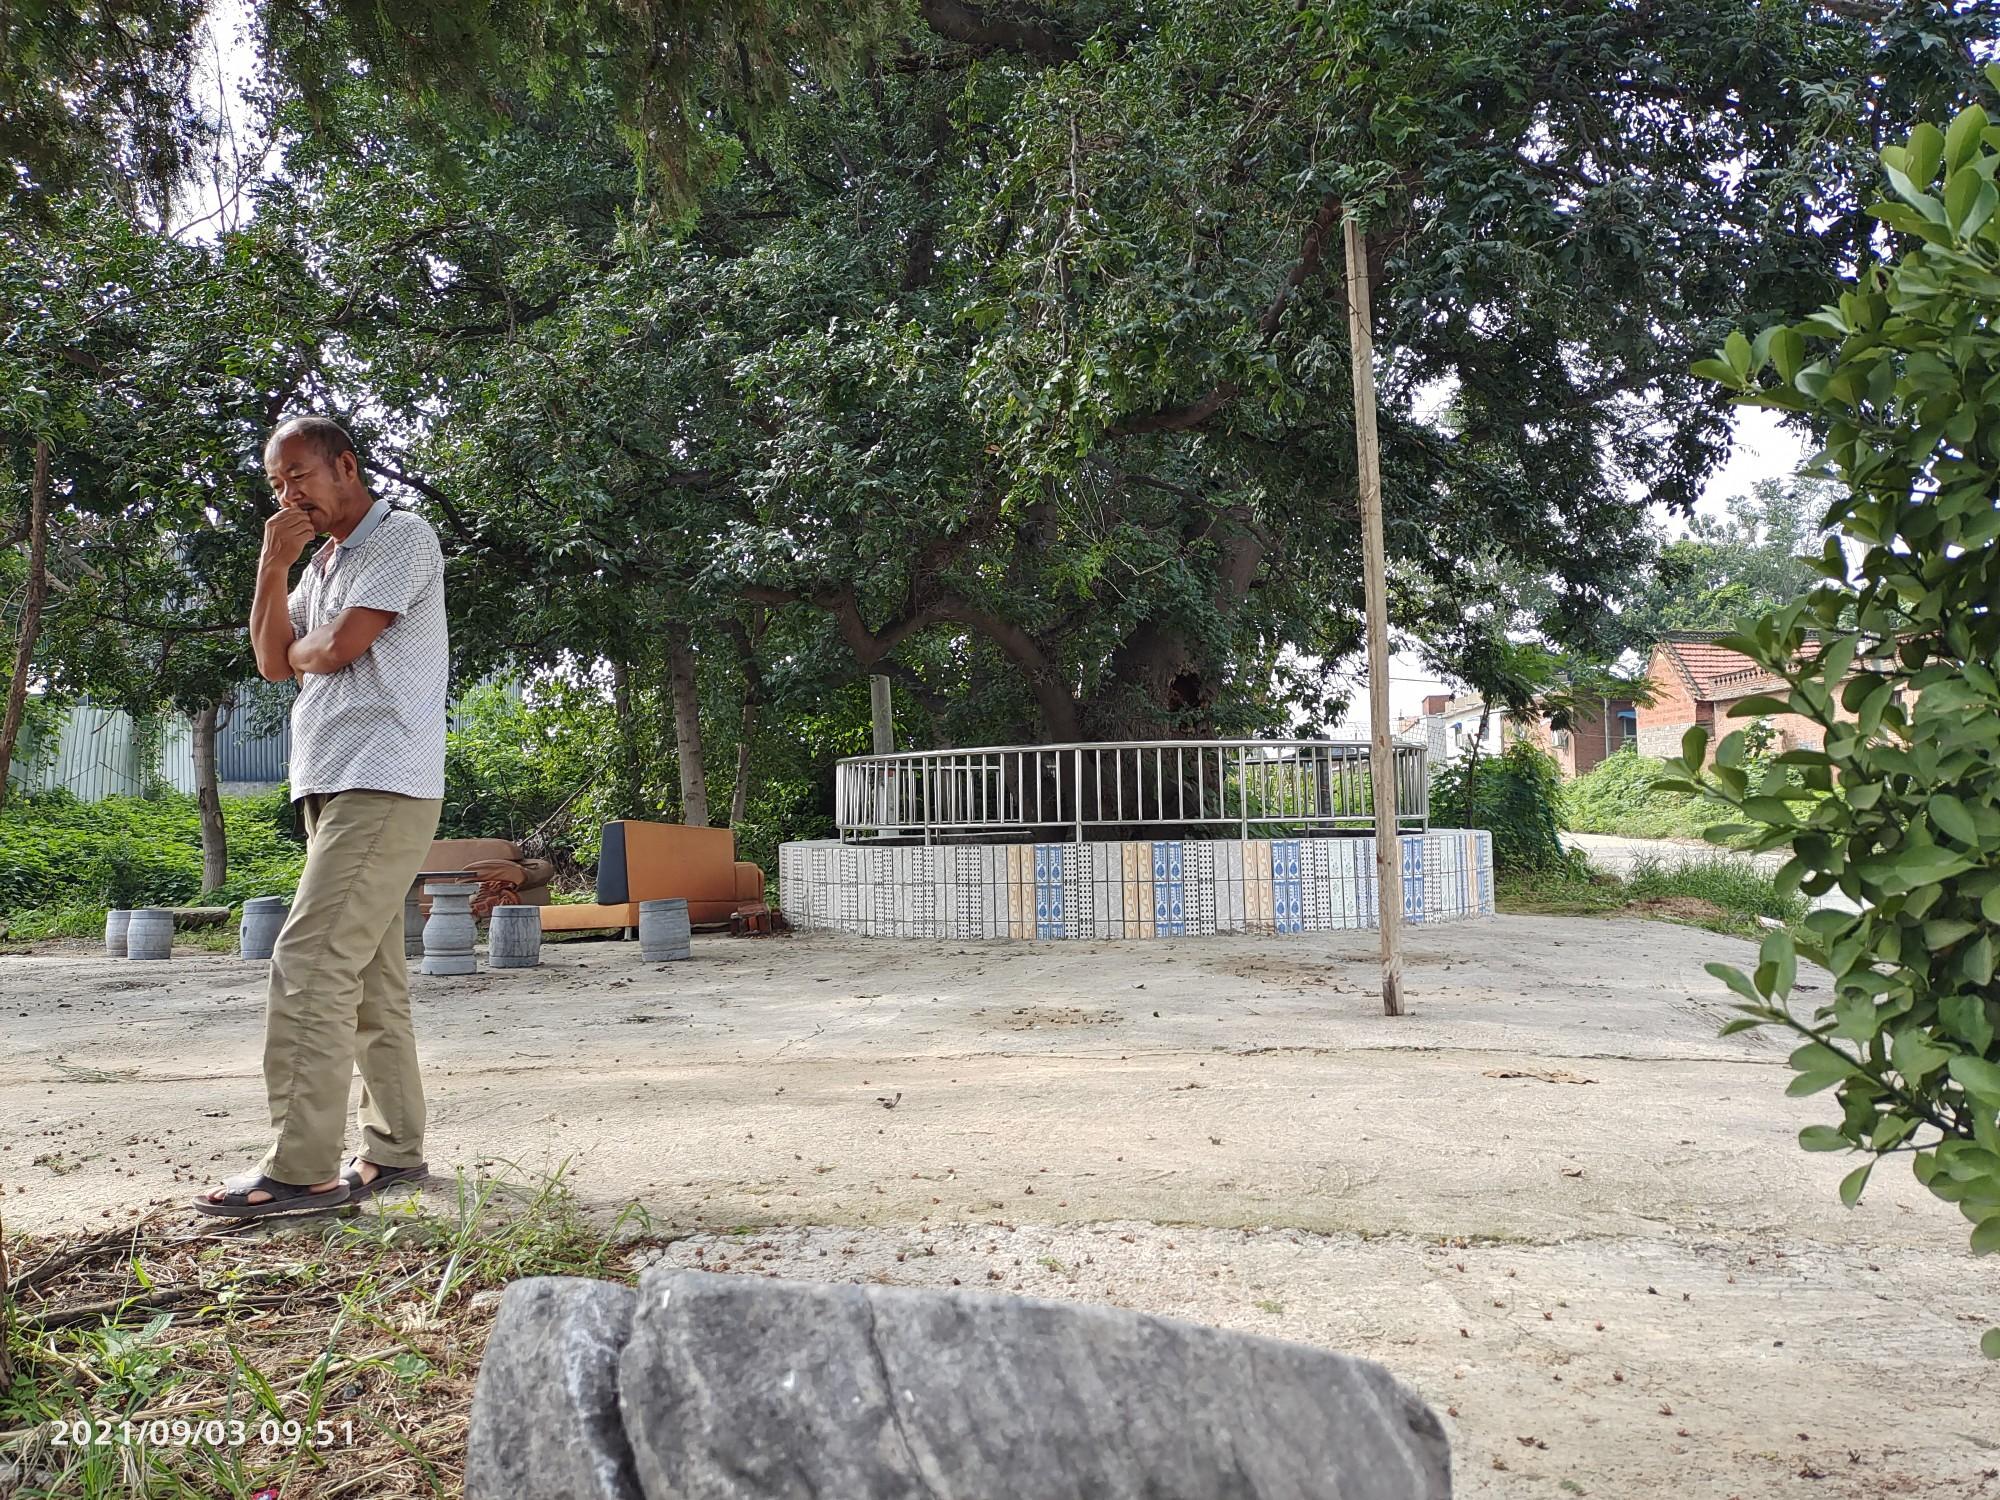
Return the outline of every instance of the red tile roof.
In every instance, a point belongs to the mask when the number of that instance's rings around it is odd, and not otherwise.
[[[1729,701],[1764,691],[1783,689],[1785,683],[1741,653],[1716,644],[1717,633],[1697,632],[1675,632],[1663,636],[1657,646],[1681,672],[1697,702]]]

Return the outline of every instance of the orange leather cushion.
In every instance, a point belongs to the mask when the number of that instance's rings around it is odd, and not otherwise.
[[[541,924],[544,931],[582,931],[607,928],[636,928],[638,921],[638,909],[636,903],[611,906],[595,904],[551,904],[541,908]]]
[[[732,830],[623,820],[625,897],[629,902],[678,897],[689,900],[691,921],[703,920],[694,913],[696,903],[733,903],[735,896],[735,842]],[[606,883],[601,873],[599,885],[602,893]]]

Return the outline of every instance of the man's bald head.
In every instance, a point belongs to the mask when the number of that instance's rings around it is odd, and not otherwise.
[[[341,454],[354,454],[358,465],[358,452],[350,435],[340,424],[327,417],[308,415],[289,418],[278,426],[267,440],[265,451],[268,456],[288,439],[297,438],[313,450],[330,466],[336,466]]]

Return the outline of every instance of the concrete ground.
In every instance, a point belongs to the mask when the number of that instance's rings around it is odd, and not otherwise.
[[[1978,1332],[2000,1319],[2000,1267],[1968,1257],[1964,1222],[1891,1163],[1852,1212],[1834,1194],[1851,1159],[1800,1153],[1795,1132],[1831,1114],[1827,1099],[1789,1100],[1782,1039],[1715,1034],[1730,1013],[1703,960],[1749,958],[1750,944],[1662,922],[1514,917],[1412,930],[1405,1019],[1379,1015],[1373,933],[1058,944],[698,938],[691,962],[648,967],[627,943],[550,944],[541,970],[414,981],[431,1102],[430,1160],[437,1171],[569,1166],[579,1194],[607,1211],[635,1198],[661,1223],[694,1230],[664,1252],[676,1262],[806,1277],[877,1279],[1111,1301],[1378,1358],[1433,1401],[1452,1436],[1459,1495],[2000,1497],[2000,1369],[1978,1358]],[[161,965],[111,961],[74,945],[0,959],[0,1167],[10,1230],[96,1229],[250,1164],[263,1147],[260,966],[191,951]]]

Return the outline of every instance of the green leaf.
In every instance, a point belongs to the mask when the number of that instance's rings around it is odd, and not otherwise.
[[[1952,229],[1963,240],[1971,240],[1992,216],[1996,206],[2000,206],[2000,190],[1974,171],[1964,170],[1953,175],[1944,193],[1944,209]]]
[[[1954,839],[1976,847],[1981,840],[1971,812],[1959,798],[1949,793],[1938,792],[1929,799],[1926,809],[1933,825]]]
[[[1753,695],[1739,701],[1730,708],[1727,716],[1733,719],[1758,717],[1791,712],[1793,707],[1787,699],[1769,695]]]
[[[1930,1043],[1920,1031],[1912,1029],[1896,1033],[1891,1045],[1891,1060],[1897,1071],[1913,1086],[1946,1065],[1952,1054]]]
[[[1720,980],[1744,999],[1761,1008],[1764,1002],[1763,998],[1744,974],[1732,966],[1718,962],[1709,962],[1704,965],[1705,970],[1712,976]]]
[[[1689,372],[1697,377],[1715,382],[1733,388],[1739,388],[1744,382],[1744,377],[1729,365],[1717,359],[1705,359],[1693,362]]]
[[[1775,973],[1771,987],[1774,996],[1781,997],[1789,994],[1796,981],[1797,962],[1795,945],[1790,935],[1784,932],[1771,932],[1763,941],[1760,950],[1761,963],[1770,965]]]
[[[1936,884],[1969,868],[1972,862],[1962,855],[1934,846],[1919,845],[1872,858],[1862,863],[1863,876],[1871,879],[1886,893],[1907,892],[1921,886]]]
[[[1983,932],[1975,941],[1967,946],[1960,959],[1959,968],[1964,978],[1973,985],[1983,988],[1991,983],[1996,968],[1996,950],[1991,932]]]
[[[1988,116],[1982,107],[1975,103],[1957,114],[1944,132],[1943,163],[1948,171],[1956,172],[1977,154],[1982,134],[1988,125]]]
[[[1805,363],[1805,344],[1802,335],[1793,327],[1780,327],[1772,335],[1770,349],[1772,360],[1781,378],[1789,385]]]
[[[1827,1125],[1814,1125],[1803,1128],[1798,1136],[1800,1147],[1809,1152],[1827,1152],[1848,1149],[1852,1144],[1837,1130]]]
[[[1872,1170],[1872,1161],[1848,1173],[1839,1186],[1839,1196],[1845,1206],[1853,1208],[1858,1202]]]
[[[1709,735],[1706,729],[1697,725],[1689,727],[1684,733],[1681,741],[1682,757],[1690,768],[1699,768],[1703,761],[1709,741]]]
[[[1937,127],[1924,121],[1913,129],[1906,148],[1907,152],[1905,169],[1909,177],[1920,187],[1927,187],[1935,178],[1944,157],[1946,138]]]
[[[2000,885],[1987,892],[1981,902],[1981,913],[1990,922],[2000,925]]]
[[[1732,331],[1726,338],[1722,353],[1724,361],[1738,379],[1746,377],[1752,370],[1752,345],[1741,331]]]
[[[1950,1076],[1977,1099],[1991,1107],[2000,1108],[2000,1066],[1982,1059],[1959,1055],[1951,1058],[1947,1068]]]
[[[1981,1351],[1986,1358],[2000,1361],[2000,1327],[1987,1330],[1982,1336],[1980,1346]],[[2000,71],[2000,65],[1996,65],[1996,71]]]
[[[1974,1255],[1988,1254],[2000,1252],[2000,1214],[1984,1220],[1973,1230],[1970,1239],[1971,1250]]]

